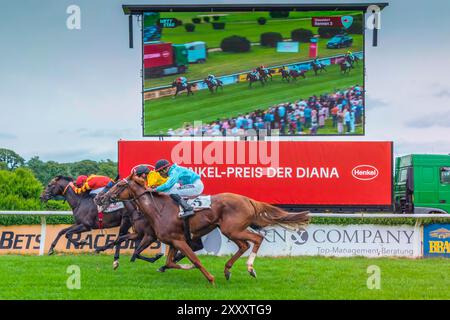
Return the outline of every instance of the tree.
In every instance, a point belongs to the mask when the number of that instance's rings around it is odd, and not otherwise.
[[[24,165],[25,161],[22,157],[13,151],[8,149],[0,148],[0,162],[6,163],[7,169],[12,170]]]

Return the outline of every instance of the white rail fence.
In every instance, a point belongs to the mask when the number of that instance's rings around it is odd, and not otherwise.
[[[372,219],[381,218],[395,219],[402,218],[411,218],[416,219],[416,227],[419,226],[422,219],[431,218],[441,218],[450,219],[450,214],[403,214],[385,213],[381,214],[369,213],[310,213],[311,217],[343,218],[351,218],[355,219],[360,218],[368,218]],[[46,217],[51,216],[71,216],[73,212],[69,211],[0,211],[0,215],[14,215],[35,216],[39,216],[41,219],[41,240],[39,246],[39,255],[44,255],[45,242],[46,236]]]

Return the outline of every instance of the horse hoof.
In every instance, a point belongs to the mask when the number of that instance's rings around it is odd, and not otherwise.
[[[249,273],[252,277],[257,278],[256,271],[254,269],[250,269],[252,270],[249,270]]]
[[[113,270],[116,270],[119,266],[119,260],[118,262],[117,260],[113,262]]]
[[[48,257],[49,256],[54,254],[54,250],[52,249],[50,249],[48,253]]]
[[[225,276],[226,280],[230,280],[231,276],[231,272],[227,270],[228,271],[223,272],[225,273]]]
[[[164,256],[164,254],[160,253],[156,255],[151,259],[151,261],[149,262],[153,263],[160,259],[160,258]]]
[[[166,270],[167,269],[163,266],[159,268],[158,267],[157,272],[164,273]]]
[[[209,279],[208,278],[209,283],[213,286],[215,286],[215,280],[214,276],[210,276],[212,277]]]

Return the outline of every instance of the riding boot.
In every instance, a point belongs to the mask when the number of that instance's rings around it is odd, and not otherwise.
[[[182,207],[183,211],[183,213],[180,213],[179,217],[181,218],[185,218],[194,214],[194,211],[192,206],[188,204],[186,200],[183,199],[180,195],[176,194],[170,194],[170,196],[176,203]]]

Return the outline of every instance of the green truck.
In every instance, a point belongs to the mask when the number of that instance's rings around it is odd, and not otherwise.
[[[450,213],[450,155],[414,154],[396,158],[394,180],[394,211],[404,213]]]

